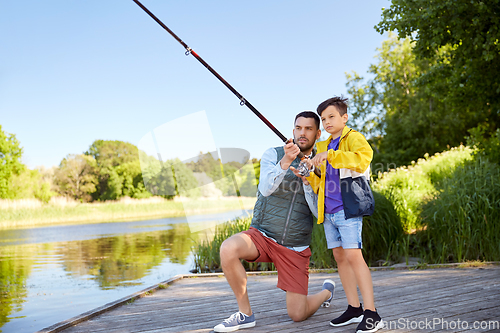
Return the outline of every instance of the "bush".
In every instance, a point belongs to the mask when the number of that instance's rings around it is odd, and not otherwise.
[[[447,262],[460,262],[466,260],[480,260],[493,261],[500,260],[500,190],[500,166],[479,155],[475,160],[466,162],[455,170],[452,176],[435,183],[440,193],[425,206],[422,215],[428,241],[428,262],[442,263]]]
[[[486,156],[491,162],[495,162],[500,163],[500,127],[494,131],[488,131],[487,125],[481,125],[477,127],[469,130],[470,135],[467,139],[468,144],[477,148],[476,155]]]
[[[44,179],[44,177],[39,170],[31,170],[26,168],[18,174],[11,177],[9,184],[9,188],[12,192],[12,199],[26,199],[35,198],[45,203],[48,203],[52,197],[58,193],[52,191],[50,182]]]

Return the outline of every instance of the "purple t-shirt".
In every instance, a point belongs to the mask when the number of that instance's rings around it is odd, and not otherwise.
[[[341,195],[340,184],[340,179],[339,170],[332,167],[327,160],[326,169],[325,196],[325,213],[332,214],[336,213],[343,209],[343,204]],[[340,136],[330,142],[328,146],[328,150],[332,149],[337,150],[339,146]]]

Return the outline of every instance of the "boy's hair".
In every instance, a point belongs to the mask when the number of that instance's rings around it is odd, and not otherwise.
[[[348,98],[345,98],[341,95],[340,97],[336,97],[330,98],[321,103],[317,108],[317,112],[320,117],[322,113],[328,106],[335,106],[341,116],[342,116],[347,113],[348,103],[347,104]]]
[[[300,117],[308,118],[312,118],[315,120],[316,128],[319,129],[320,127],[320,118],[314,112],[310,111],[303,111],[296,115],[294,123],[295,125],[296,120]]]

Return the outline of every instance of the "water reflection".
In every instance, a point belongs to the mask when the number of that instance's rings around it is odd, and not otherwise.
[[[139,285],[139,282],[130,282],[143,278],[154,267],[169,258],[171,263],[185,264],[191,251],[192,239],[189,227],[185,224],[173,224],[169,230],[163,231],[139,233],[81,241],[75,241],[59,246],[55,254],[61,256],[61,264],[69,274],[82,276],[89,275],[98,283],[99,288],[106,289],[121,285]]]
[[[25,260],[13,259],[21,257],[23,251],[19,249],[9,248],[5,249],[0,247],[0,326],[9,321],[9,315],[20,311],[27,295],[26,284],[26,280],[30,273],[33,262],[33,260]],[[4,261],[4,257],[9,259],[5,260]]]
[[[22,230],[0,231],[0,332],[32,332],[77,315],[165,280],[174,275],[188,272],[193,266],[191,250],[194,241],[202,235],[192,233],[188,223],[164,223],[173,219],[151,221],[73,226],[64,226]],[[46,242],[55,239],[64,241]]]

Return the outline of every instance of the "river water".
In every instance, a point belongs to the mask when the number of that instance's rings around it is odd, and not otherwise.
[[[192,247],[199,238],[207,236],[205,232],[219,223],[249,214],[238,210],[218,214],[151,220],[146,221],[105,223],[81,225],[61,225],[24,229],[0,230],[0,332],[18,333],[34,332],[121,298],[166,280],[178,274],[188,273],[194,266]]]

